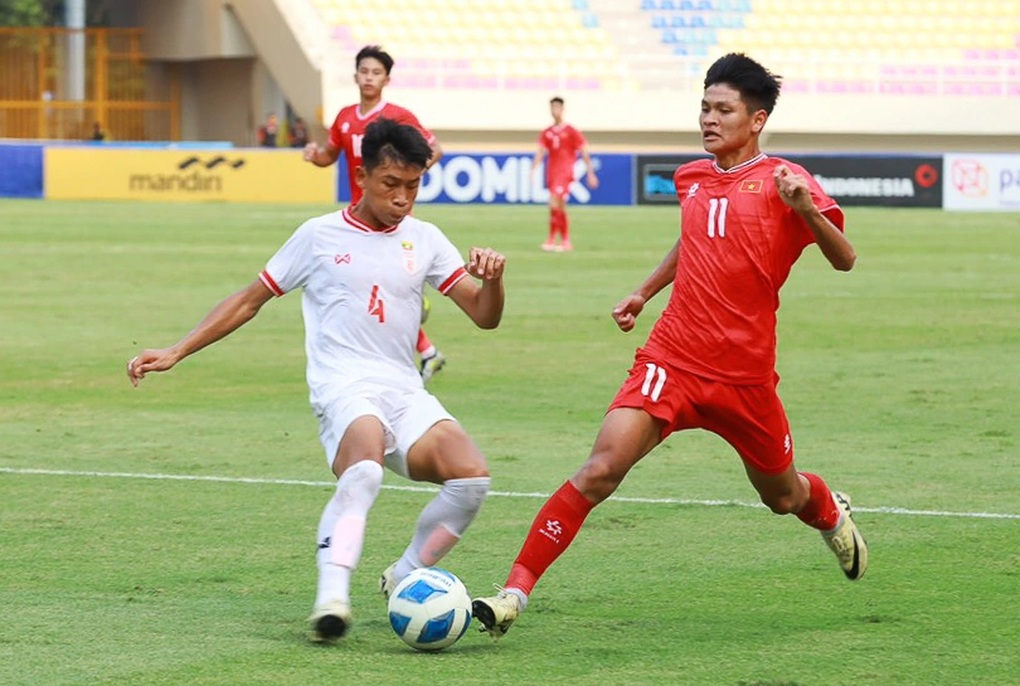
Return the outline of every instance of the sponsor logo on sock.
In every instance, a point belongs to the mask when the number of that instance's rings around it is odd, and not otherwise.
[[[561,524],[558,520],[546,520],[544,527],[538,531],[557,544],[560,542],[559,538],[563,531],[563,528]]]
[[[331,547],[331,537],[327,537],[318,544],[317,548],[321,550],[321,549],[325,549]]]

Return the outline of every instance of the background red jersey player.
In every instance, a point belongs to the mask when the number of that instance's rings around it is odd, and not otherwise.
[[[685,164],[674,175],[681,210],[681,237],[642,285],[616,305],[612,315],[621,330],[629,332],[649,299],[672,283],[671,297],[607,413],[588,460],[541,508],[498,596],[474,600],[473,614],[494,638],[502,637],[524,608],[537,581],[571,543],[590,511],[614,492],[631,468],[672,432],[700,427],[718,434],[734,448],[762,502],[776,514],[792,514],[821,533],[849,580],[860,579],[868,564],[868,549],[850,515],[849,498],[832,492],[821,477],[795,469],[793,444],[787,417],[777,392],[775,325],[780,289],[803,249],[814,242],[835,270],[851,270],[856,253],[843,234],[843,212],[802,167],[762,154],[758,140],[779,95],[780,78],[743,54],[729,54],[715,62],[706,73],[700,119],[704,147],[714,158]]]
[[[434,134],[423,126],[411,111],[383,100],[383,90],[389,82],[394,59],[378,45],[370,45],[361,49],[356,56],[354,80],[359,89],[360,97],[359,103],[342,108],[331,126],[328,143],[324,148],[312,141],[304,148],[304,159],[324,168],[335,163],[341,151],[346,155],[348,179],[352,205],[356,205],[362,198],[363,192],[355,182],[356,169],[362,164],[361,143],[368,125],[377,119],[384,118],[412,126],[420,131],[433,152],[425,167],[426,171],[442,157],[443,152]],[[430,340],[422,327],[419,331],[417,350],[420,356],[420,373],[426,382],[445,365],[445,357]],[[422,314],[422,324],[426,321],[430,307],[429,300],[425,299]]]
[[[532,171],[539,167],[547,155],[546,172],[546,185],[548,189],[550,213],[548,239],[540,246],[546,251],[568,251],[572,249],[569,231],[569,222],[566,209],[570,186],[575,181],[574,168],[579,152],[586,165],[586,182],[591,189],[598,188],[598,179],[593,167],[585,137],[578,129],[563,121],[564,99],[555,96],[550,102],[550,111],[555,123],[541,132],[538,142],[538,150],[533,160]],[[556,242],[558,236],[561,242]]]

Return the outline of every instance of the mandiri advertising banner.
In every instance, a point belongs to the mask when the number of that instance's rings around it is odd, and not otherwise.
[[[334,174],[303,161],[301,152],[292,150],[214,149],[180,149],[154,150],[84,147],[48,147],[45,151],[44,180],[46,197],[56,199],[102,199],[125,200],[261,202],[279,203],[331,203],[333,199]]]

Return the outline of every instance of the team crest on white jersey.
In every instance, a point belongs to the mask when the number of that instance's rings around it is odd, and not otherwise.
[[[402,260],[405,271],[410,274],[413,274],[417,271],[415,255],[413,243],[410,241],[402,241]]]
[[[700,187],[700,183],[695,181],[688,190],[686,198],[694,197]]]

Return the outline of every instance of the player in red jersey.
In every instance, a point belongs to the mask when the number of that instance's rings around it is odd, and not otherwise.
[[[586,181],[589,187],[595,190],[599,183],[589,154],[587,140],[578,129],[563,121],[564,99],[555,96],[550,102],[550,111],[555,123],[541,132],[538,142],[538,150],[533,159],[532,171],[538,168],[547,155],[546,182],[549,193],[550,218],[548,239],[541,246],[544,251],[568,251],[572,249],[569,233],[569,221],[566,209],[570,186],[574,181],[574,167],[579,152],[587,167]],[[560,236],[560,244],[555,241]]]
[[[328,142],[324,148],[313,142],[304,148],[304,159],[320,167],[326,167],[335,164],[342,150],[346,157],[349,184],[352,205],[357,205],[363,193],[355,181],[355,174],[362,161],[361,144],[368,124],[382,117],[417,128],[426,139],[433,153],[426,166],[426,171],[442,157],[442,149],[433,133],[424,127],[413,113],[406,109],[383,100],[383,90],[390,80],[390,74],[394,64],[393,58],[379,46],[371,45],[361,49],[355,57],[356,70],[354,78],[360,92],[360,102],[341,109],[331,127]],[[445,357],[435,346],[421,327],[416,345],[420,356],[420,373],[426,382],[445,365]],[[427,319],[430,305],[426,298],[422,316],[422,325]]]
[[[704,149],[714,157],[680,166],[674,177],[681,210],[681,237],[641,286],[618,303],[611,314],[621,330],[629,332],[649,299],[672,283],[670,299],[607,413],[587,462],[542,506],[499,595],[473,601],[473,614],[494,638],[502,637],[523,609],[537,581],[572,541],[590,511],[614,492],[631,468],[672,432],[699,427],[720,435],[736,450],[761,501],[777,514],[792,514],[820,532],[850,580],[860,579],[868,564],[868,550],[850,515],[849,499],[831,491],[818,475],[797,471],[787,417],[777,393],[775,325],[781,287],[804,248],[815,243],[835,270],[849,271],[857,256],[843,233],[844,213],[803,168],[760,152],[759,137],[779,95],[780,78],[743,54],[729,54],[715,62],[706,73],[700,119]]]

